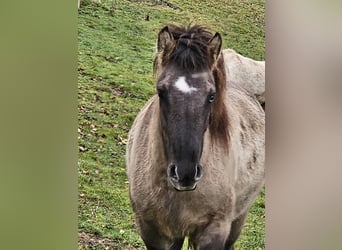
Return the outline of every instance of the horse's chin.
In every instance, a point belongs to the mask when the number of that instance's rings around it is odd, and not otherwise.
[[[182,186],[177,183],[175,183],[171,181],[172,184],[175,190],[179,192],[190,191],[194,191],[196,189],[197,185],[197,183],[196,183],[192,186]]]

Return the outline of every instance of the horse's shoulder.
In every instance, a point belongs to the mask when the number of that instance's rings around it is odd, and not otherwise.
[[[265,122],[265,113],[255,96],[251,94],[240,86],[230,86],[227,97],[227,101],[228,113],[231,124],[231,128],[236,131],[240,131],[241,130],[249,134],[253,134],[255,133],[261,136],[264,132]]]
[[[228,98],[229,105],[235,106],[237,105],[244,109],[252,107],[259,107],[261,108],[260,112],[262,109],[255,95],[244,88],[239,84],[233,83],[229,83],[228,86],[228,93],[227,100]]]

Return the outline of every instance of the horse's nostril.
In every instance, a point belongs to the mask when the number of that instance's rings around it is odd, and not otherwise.
[[[173,179],[173,180],[178,182],[179,181],[179,177],[177,171],[177,166],[173,164],[171,165],[170,165],[168,169],[168,173],[169,177]]]
[[[196,166],[195,180],[198,181],[202,176],[202,167],[199,165]]]

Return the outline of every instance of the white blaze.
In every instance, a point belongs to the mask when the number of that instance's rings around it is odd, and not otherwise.
[[[184,93],[188,93],[191,94],[191,92],[195,91],[198,89],[190,86],[189,85],[185,80],[185,78],[186,77],[182,76],[180,77],[179,77],[175,83],[175,87],[179,90]]]

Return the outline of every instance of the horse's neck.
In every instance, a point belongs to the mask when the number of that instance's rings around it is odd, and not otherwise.
[[[162,166],[163,164],[167,164],[166,159],[164,147],[164,143],[162,137],[162,130],[160,120],[159,111],[159,107],[158,102],[155,102],[154,105],[152,118],[150,125],[149,134],[150,132],[149,141],[150,149],[149,153],[152,164],[155,167]]]

